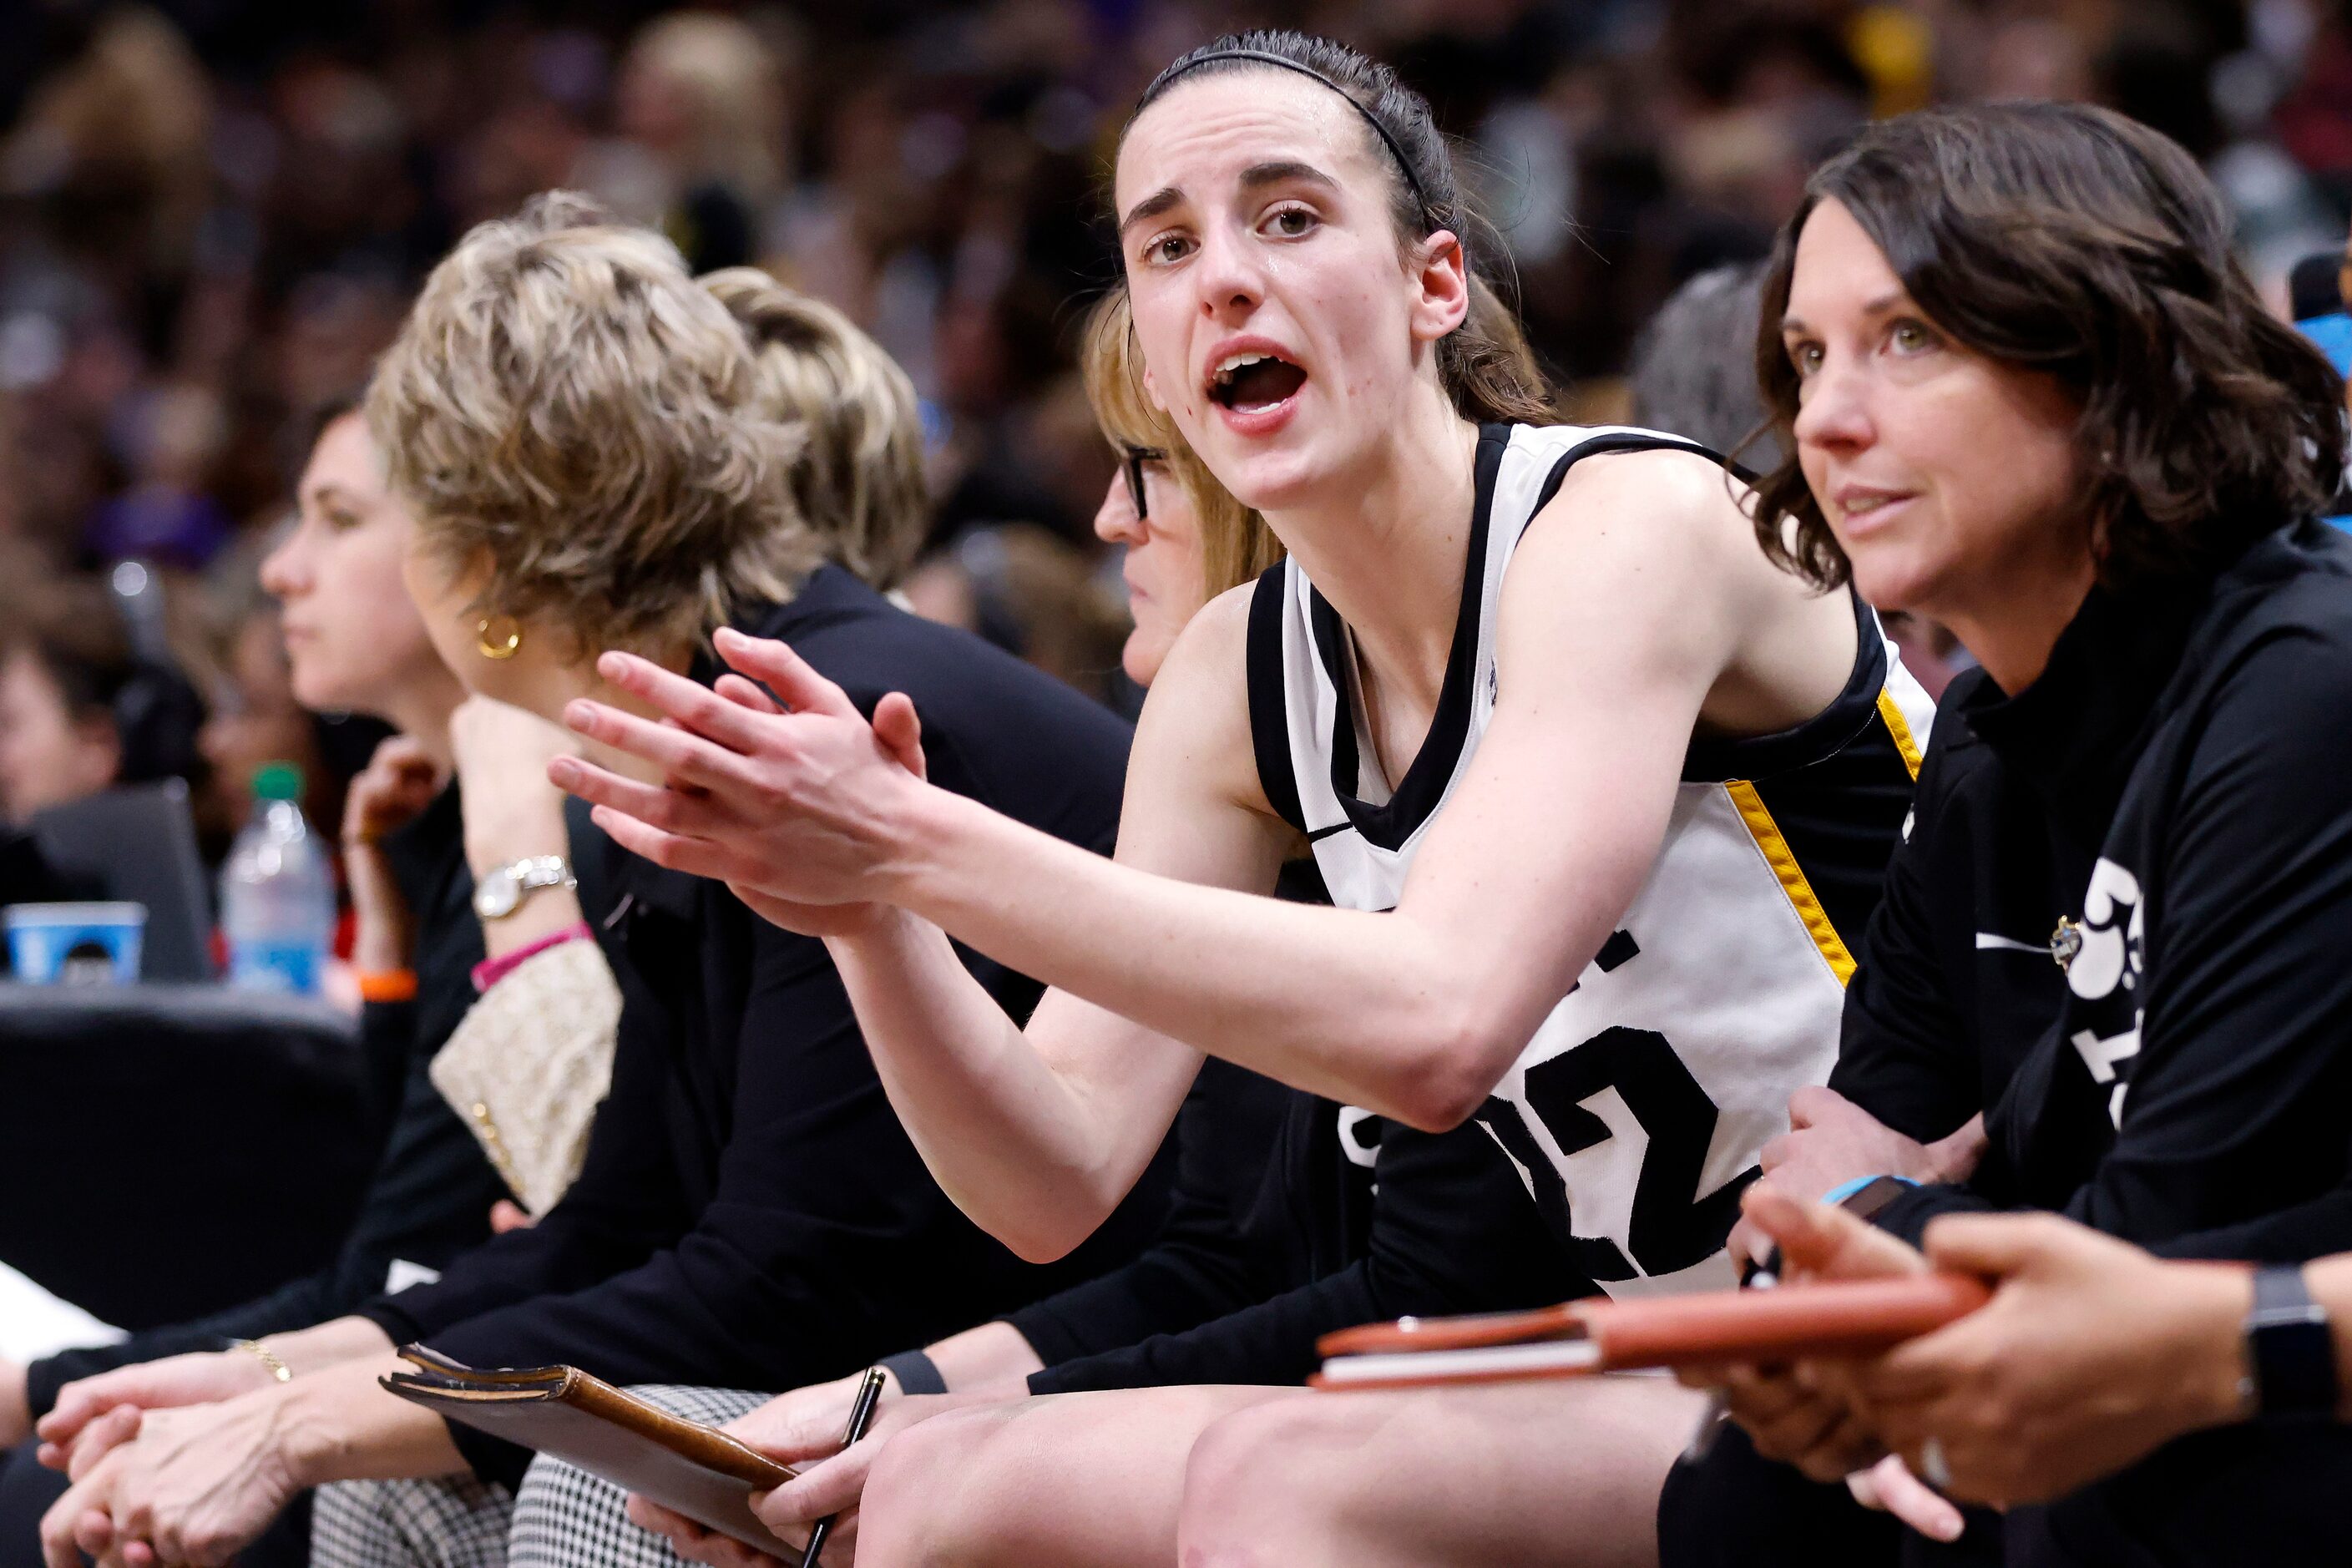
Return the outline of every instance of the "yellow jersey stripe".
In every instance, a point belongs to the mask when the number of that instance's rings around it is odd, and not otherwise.
[[[1913,779],[1916,780],[1921,763],[1921,752],[1900,707],[1891,691],[1882,685],[1877,700],[1877,707],[1902,759]]]
[[[1789,844],[1751,782],[1732,780],[1723,786],[1821,954],[1842,986],[1847,984],[1855,966],[1854,961],[1812,889]],[[1898,737],[1907,742],[1907,731],[1898,731]],[[1906,745],[1906,762],[1913,755]],[[1891,706],[1883,695],[1882,707]]]

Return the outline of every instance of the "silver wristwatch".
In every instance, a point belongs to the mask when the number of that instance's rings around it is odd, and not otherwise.
[[[578,885],[566,860],[561,856],[549,855],[522,858],[490,869],[478,881],[473,897],[473,907],[478,916],[487,921],[510,916],[530,892],[551,887],[574,888]]]

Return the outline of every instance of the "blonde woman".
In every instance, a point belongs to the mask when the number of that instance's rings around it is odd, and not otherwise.
[[[225,1561],[306,1486],[435,1478],[433,1488],[334,1489],[320,1499],[312,1552],[319,1562],[502,1560],[509,1496],[530,1455],[451,1428],[376,1386],[396,1344],[417,1339],[473,1365],[571,1362],[615,1383],[787,1386],[834,1376],[1101,1269],[1136,1227],[1115,1225],[1099,1249],[1050,1270],[1025,1266],[955,1211],[896,1121],[824,944],[760,921],[730,893],[617,854],[580,879],[625,994],[612,1083],[579,1182],[541,1222],[457,1260],[440,1279],[276,1345],[290,1379],[215,1406],[149,1413],[131,1441],[77,1457],[78,1483],[44,1521],[44,1549],[61,1565],[79,1549],[133,1561]],[[793,637],[898,727],[907,693],[922,705],[924,741],[894,727],[932,778],[1090,848],[1111,837],[1126,737],[1117,721],[1014,660],[898,611],[840,565],[793,505],[793,461],[818,434],[774,419],[744,330],[659,237],[561,197],[472,232],[435,272],[378,373],[366,412],[417,530],[404,574],[434,643],[471,689],[547,717],[604,685],[593,653],[616,644],[703,681],[719,674],[704,647],[713,626],[736,624]],[[976,966],[989,992],[1024,1012],[1037,987],[1006,970]]]

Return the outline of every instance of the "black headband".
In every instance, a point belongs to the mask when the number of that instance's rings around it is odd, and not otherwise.
[[[1200,67],[1223,60],[1243,60],[1288,69],[1322,84],[1347,101],[1384,142],[1415,200],[1424,223],[1435,222],[1431,203],[1400,142],[1383,122],[1337,82],[1311,66],[1270,51],[1244,47],[1233,47],[1211,51],[1181,61],[1164,71],[1144,96],[1147,103],[1173,80]]]

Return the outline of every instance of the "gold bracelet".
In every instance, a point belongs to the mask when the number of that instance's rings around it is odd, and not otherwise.
[[[251,1340],[241,1340],[234,1342],[232,1349],[248,1352],[261,1361],[276,1382],[282,1384],[290,1382],[292,1374],[286,1363],[274,1352],[258,1342]]]

